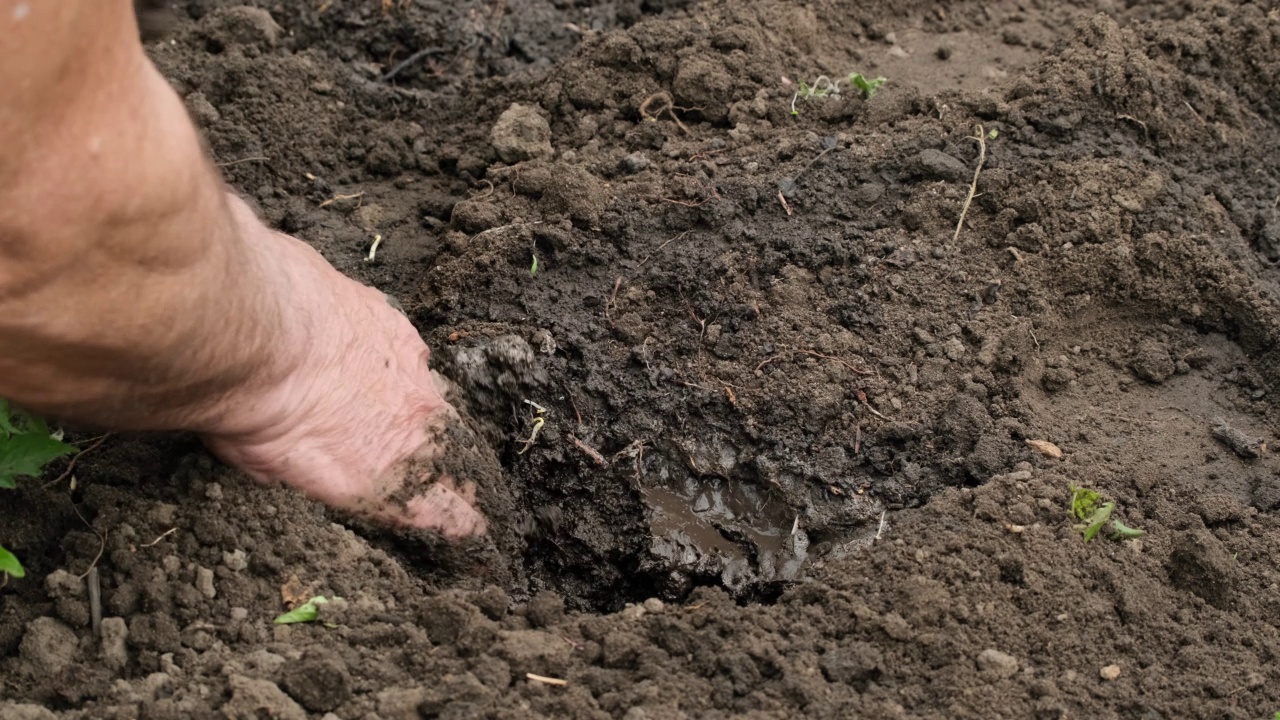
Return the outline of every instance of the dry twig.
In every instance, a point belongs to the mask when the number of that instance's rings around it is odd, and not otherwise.
[[[216,167],[229,167],[248,162],[264,162],[269,159],[265,156],[251,156],[228,162],[222,163],[218,163]]]
[[[689,134],[689,130],[675,114],[675,107],[670,93],[662,91],[648,97],[641,103],[639,110],[641,117],[648,121],[655,121],[665,111],[685,134]],[[656,101],[661,103],[655,110],[651,107]]]
[[[777,196],[780,202],[786,213],[789,217],[793,215],[792,209],[787,202],[783,193],[781,190],[778,190]]]
[[[640,262],[637,267],[642,267],[649,262],[652,257],[672,243],[683,238],[685,236],[691,231],[686,230],[663,243]]]
[[[975,138],[979,144],[979,154],[972,183],[962,209],[953,238],[953,244],[957,241],[971,203],[975,196],[977,184],[985,159],[986,148],[985,143],[986,136],[982,126],[978,124]]]
[[[153,547],[170,535],[177,531],[177,527],[176,526],[164,532],[153,540],[138,547],[143,548],[148,548]]]
[[[607,467],[608,463],[603,456],[603,455],[574,436],[570,435],[570,439],[577,448],[589,457],[598,465],[602,467]]]
[[[45,484],[45,488],[58,484],[63,480],[70,476],[74,470],[77,462],[81,456],[97,448],[111,436],[111,432],[100,436],[89,446],[72,457],[66,469],[55,479]]]
[[[361,198],[365,193],[365,191],[361,191],[353,194],[337,195],[322,202],[318,205],[319,208],[323,208],[340,201]]]

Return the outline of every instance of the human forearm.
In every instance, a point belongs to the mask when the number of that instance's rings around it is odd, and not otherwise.
[[[288,369],[269,367],[267,345],[283,341],[282,307],[288,279],[273,272],[269,233],[256,231],[250,214],[233,208],[179,100],[141,54],[135,39],[124,37],[102,49],[85,82],[49,77],[43,89],[23,89],[12,83],[5,99],[14,111],[0,121],[0,140],[19,150],[0,159],[0,345],[0,395],[46,412],[130,428],[201,427],[213,419],[198,416],[210,397],[257,377],[265,382]],[[102,11],[105,35],[132,33],[128,4],[112,2],[116,12]],[[9,77],[41,76],[9,67]],[[271,353],[271,364],[282,365],[279,353]]]

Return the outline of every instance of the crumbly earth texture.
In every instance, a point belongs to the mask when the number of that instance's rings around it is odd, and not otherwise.
[[[422,330],[472,429],[493,536],[464,546],[367,525],[216,465],[190,437],[115,437],[8,494],[0,511],[0,542],[24,559],[29,574],[0,588],[0,716],[7,718],[917,718],[1270,718],[1280,706],[1280,466],[1271,450],[1280,381],[1280,13],[1270,2],[973,2],[554,0],[267,0],[251,8],[220,0],[181,0],[148,20],[149,52],[185,100],[228,178],[274,225],[312,243],[342,270],[394,296]],[[1109,523],[1087,544],[1071,511],[1073,487],[1093,489],[1137,538],[1115,539]],[[317,594],[332,598],[312,624],[273,625],[274,616]],[[85,581],[95,567],[103,614],[96,633]],[[869,98],[847,78],[851,72],[888,80]]]

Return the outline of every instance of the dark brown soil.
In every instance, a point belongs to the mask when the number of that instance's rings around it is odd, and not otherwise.
[[[75,488],[30,482],[0,508],[0,541],[27,560],[30,575],[0,590],[0,707],[3,718],[907,718],[1270,718],[1280,704],[1280,464],[1269,451],[1280,388],[1280,170],[1280,13],[1270,2],[868,2],[856,0],[663,2],[278,0],[255,12],[216,0],[178,2],[150,53],[184,98],[228,177],[275,225],[310,241],[341,269],[395,296],[417,322],[504,469],[494,537],[462,547],[367,526],[218,466],[189,438],[113,438],[77,463]],[[1084,541],[1068,516],[1072,485],[1098,489],[1142,539]],[[839,96],[795,98],[799,83],[858,71],[890,80],[869,100],[843,82]],[[281,628],[282,590],[345,598],[323,609],[322,623]],[[97,563],[106,618],[95,638],[81,574]],[[985,160],[964,225],[954,238],[983,144]],[[524,454],[536,410],[545,407],[545,427]],[[1041,454],[1027,440],[1056,444],[1061,459]]]

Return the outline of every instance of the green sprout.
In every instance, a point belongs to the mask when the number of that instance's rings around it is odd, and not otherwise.
[[[43,420],[11,406],[8,401],[0,398],[0,488],[11,489],[16,488],[16,479],[20,477],[38,477],[49,462],[77,451],[75,447],[63,442],[61,432],[51,432]],[[25,577],[25,570],[16,556],[0,545],[0,572],[16,578]]]
[[[1078,521],[1074,528],[1082,533],[1085,542],[1091,541],[1110,521],[1111,531],[1108,536],[1115,540],[1134,539],[1145,535],[1145,531],[1130,527],[1111,517],[1117,505],[1113,501],[1100,504],[1101,496],[1097,491],[1086,488],[1071,486],[1072,495],[1071,502],[1071,514],[1074,520]]]
[[[12,577],[20,579],[25,576],[25,570],[16,556],[0,545],[0,573],[5,573]]]
[[[313,622],[319,617],[319,606],[330,603],[330,599],[324,596],[314,596],[305,603],[275,618],[273,624],[281,625]],[[335,600],[341,599],[334,597]]]
[[[539,262],[538,257],[535,252],[532,256],[532,264],[530,270],[530,275],[536,275],[539,267]]]
[[[823,75],[816,78],[811,85],[801,80],[798,91],[794,92],[790,113],[793,117],[800,114],[796,104],[798,100],[805,99],[837,97],[841,95],[840,80],[833,81],[827,76]],[[861,92],[869,100],[883,84],[887,82],[887,78],[879,77],[870,80],[860,73],[854,72],[848,75],[845,81]]]
[[[872,79],[868,79],[860,73],[854,72],[848,76],[848,82],[861,91],[867,99],[871,99],[881,86],[887,82],[887,78],[879,77]]]

